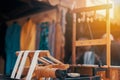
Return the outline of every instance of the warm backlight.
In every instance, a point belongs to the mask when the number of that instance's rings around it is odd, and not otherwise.
[[[88,7],[89,6],[93,6],[97,5],[106,4],[108,2],[105,0],[86,0],[86,6]],[[112,4],[112,8],[110,10],[110,18],[114,18],[114,4],[113,0],[109,0],[109,4],[110,2]],[[98,12],[96,13],[104,16],[106,15],[106,11],[105,10],[96,11]]]

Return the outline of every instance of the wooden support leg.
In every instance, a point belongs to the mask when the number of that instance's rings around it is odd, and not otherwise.
[[[24,51],[19,51],[18,54],[19,52],[18,57],[15,64],[14,68],[11,75],[11,78],[15,78],[15,75],[17,71],[20,61],[20,60],[22,56]]]
[[[16,79],[20,79],[23,71],[26,60],[28,55],[30,51],[25,51],[20,65],[16,76]]]
[[[30,68],[27,75],[26,80],[31,80],[32,76],[32,75],[37,64],[37,62],[39,54],[41,51],[35,51],[33,58],[31,63]]]

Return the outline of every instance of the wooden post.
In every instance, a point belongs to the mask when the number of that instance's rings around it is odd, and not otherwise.
[[[72,44],[72,63],[73,65],[76,64],[76,44],[75,46],[76,40],[76,15],[77,14],[73,13],[73,31]]]
[[[110,16],[109,12],[109,8],[106,8],[106,29],[107,41],[107,47],[106,45],[107,52],[106,56],[107,62],[107,66],[110,67],[111,63],[111,52],[110,48],[111,46],[110,33],[110,18],[109,14]],[[108,2],[108,0],[107,0],[107,4]]]
[[[11,76],[11,78],[15,78],[16,73],[20,62],[20,60],[22,56],[24,51],[17,52],[20,54],[18,54],[18,58],[17,59],[13,70]]]
[[[35,51],[35,53],[34,53],[32,61],[27,75],[26,78],[26,80],[31,80],[32,76],[33,73],[37,64],[37,62],[39,54],[41,51]]]

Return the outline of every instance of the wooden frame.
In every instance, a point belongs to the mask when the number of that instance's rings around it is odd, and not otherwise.
[[[109,13],[109,9],[113,6],[110,4],[106,4],[104,5],[95,6],[89,7],[85,7],[77,9],[75,9],[71,12],[73,12],[73,38],[72,39],[73,41],[72,44],[73,42],[72,47],[72,64],[75,65],[76,63],[76,47],[79,46],[96,45],[105,45],[103,44],[107,45],[106,50],[107,48],[107,57],[106,55],[107,62],[107,66],[110,67],[111,63],[110,48],[111,43],[110,36],[110,24]],[[102,10],[102,9],[106,9],[106,34],[108,36],[104,39],[97,39],[89,40],[79,41],[81,40],[76,41],[76,13],[83,12],[91,11]]]
[[[31,51],[27,50],[29,51],[19,51],[15,53],[19,56],[18,57],[16,63],[12,72],[11,77],[13,79],[21,79],[22,74],[26,74],[26,77],[23,79],[28,80],[32,80],[30,79],[34,76],[34,72],[37,66],[38,67],[39,66],[38,61],[42,61],[41,62],[43,61],[43,64],[45,61],[45,65],[43,67],[47,66],[48,67],[53,68],[57,68],[65,70],[70,67],[69,66],[68,64],[64,64],[60,61],[51,56],[48,50],[41,50]],[[30,65],[26,66],[25,65],[26,62],[29,57],[30,61]],[[48,60],[43,57],[46,57],[50,59],[51,61]],[[27,73],[26,71],[27,69]]]
[[[86,7],[75,9],[71,12],[76,13],[79,12],[77,13],[82,12],[93,11],[106,9],[112,8],[112,4],[104,4],[102,5],[94,6],[90,7]]]

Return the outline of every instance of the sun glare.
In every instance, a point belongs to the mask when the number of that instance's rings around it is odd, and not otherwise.
[[[86,6],[89,7],[87,6],[92,6],[99,5],[107,3],[106,1],[108,0],[86,0]],[[110,18],[114,18],[114,5],[113,1],[109,0],[109,4],[110,2],[112,4],[112,8],[110,10]],[[99,10],[101,11],[97,11],[96,13],[104,16],[106,15],[106,11],[104,10]]]

